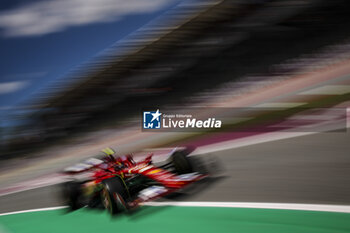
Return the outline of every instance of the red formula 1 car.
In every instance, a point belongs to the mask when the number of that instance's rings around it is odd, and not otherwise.
[[[120,157],[116,157],[114,152],[111,148],[107,148],[103,151],[107,156],[102,159],[90,159],[80,164],[67,168],[64,172],[72,177],[71,181],[64,183],[63,188],[63,196],[72,211],[87,205],[91,207],[102,207],[106,209],[113,215],[136,207],[145,202],[159,198],[180,190],[192,183],[200,180],[208,176],[194,171],[193,161],[187,156],[190,152],[188,148],[174,148],[168,154],[168,158],[162,165],[156,166],[152,161],[153,153],[147,154],[147,157],[136,163],[131,155],[125,155]]]

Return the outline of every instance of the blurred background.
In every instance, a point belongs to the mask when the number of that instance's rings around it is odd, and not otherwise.
[[[292,136],[303,136],[319,132],[324,120],[339,123],[321,131],[341,130],[335,135],[328,133],[290,142],[283,142],[261,148],[248,147],[244,153],[252,155],[250,162],[239,167],[236,162],[247,162],[242,156],[236,161],[228,160],[228,170],[248,172],[257,167],[263,171],[270,170],[266,163],[277,169],[273,175],[262,172],[251,173],[245,178],[256,185],[249,188],[238,182],[233,190],[243,190],[235,194],[228,188],[222,190],[222,201],[256,201],[257,195],[265,201],[349,203],[350,191],[348,187],[349,174],[347,109],[350,105],[350,2],[345,0],[167,0],[46,0],[3,0],[0,4],[0,147],[0,181],[4,187],[58,171],[64,167],[83,158],[92,156],[105,146],[115,146],[120,153],[140,150],[149,147],[190,144],[201,147],[203,153],[213,153],[218,150],[225,150],[236,143],[231,140],[247,138],[250,144],[259,133],[290,129]],[[255,124],[253,130],[221,132],[142,132],[141,127],[142,112],[144,108],[180,110],[198,108],[202,115],[224,111],[232,124],[254,119],[258,116],[270,118],[272,112],[285,111],[283,121],[277,120],[272,128]],[[291,183],[296,185],[294,192],[287,192],[288,186],[284,179],[292,179],[281,167],[281,163],[291,169],[291,173],[300,174]],[[308,169],[315,166],[310,154],[323,164],[316,170]],[[312,130],[294,130],[304,124],[312,124]],[[277,156],[278,159],[267,156],[266,160],[256,157],[258,153]],[[224,108],[230,109],[237,114],[233,117]],[[264,187],[274,187],[279,184],[283,186],[272,190]],[[235,153],[217,153],[225,157]],[[222,143],[213,148],[209,144]],[[335,169],[330,176],[327,169]],[[263,193],[253,195],[256,189]],[[315,184],[317,192],[310,188]],[[228,180],[230,184],[240,181]],[[274,181],[271,176],[281,178]],[[283,151],[284,157],[278,157]]]
[[[180,108],[197,106],[226,107],[220,97],[227,96],[234,97],[293,78],[295,74],[307,73],[349,58],[348,1],[324,1],[320,0],[298,1],[185,1],[168,0],[144,1],[133,0],[128,2],[107,0],[103,2],[89,1],[52,1],[2,1],[0,10],[1,50],[0,116],[1,120],[1,159],[24,155],[59,142],[73,140],[92,132],[100,132],[104,129],[118,129],[138,125],[141,108]]]

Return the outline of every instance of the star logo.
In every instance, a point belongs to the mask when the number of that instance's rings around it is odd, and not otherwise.
[[[151,121],[152,122],[157,119],[158,122],[159,120],[159,116],[163,115],[161,114],[163,113],[159,113],[159,108],[155,113],[151,113],[151,114],[153,117]]]
[[[159,109],[156,110],[158,111],[147,111],[143,112],[143,129],[160,129],[161,127],[161,117],[162,113],[159,112]]]

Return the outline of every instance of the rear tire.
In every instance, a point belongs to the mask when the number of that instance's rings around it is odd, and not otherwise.
[[[81,202],[82,192],[81,185],[79,182],[71,181],[63,184],[63,198],[67,205],[69,206],[70,210],[76,210],[83,207],[83,205]]]
[[[103,188],[101,192],[101,200],[105,209],[107,209],[110,214],[113,215],[117,214],[124,211],[128,209],[128,206],[126,201],[128,197],[127,187],[125,185],[121,177],[115,177],[113,178],[107,179],[103,181],[102,180]]]
[[[190,160],[183,152],[179,151],[177,152],[175,152],[171,157],[172,163],[175,169],[176,173],[181,174],[192,173],[194,169]]]

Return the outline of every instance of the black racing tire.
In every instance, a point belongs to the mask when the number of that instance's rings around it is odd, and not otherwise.
[[[76,210],[83,207],[83,204],[81,203],[82,191],[81,183],[74,181],[70,181],[63,184],[63,198],[65,202],[65,204],[69,206],[70,210]]]
[[[193,166],[190,159],[185,153],[181,151],[178,151],[171,155],[171,160],[177,174],[182,174],[191,173],[194,171]]]
[[[128,198],[128,192],[124,182],[121,177],[114,177],[102,181],[103,189],[102,187],[101,194],[101,200],[104,207],[111,215],[115,215],[124,211],[128,209],[128,205],[126,201]]]

